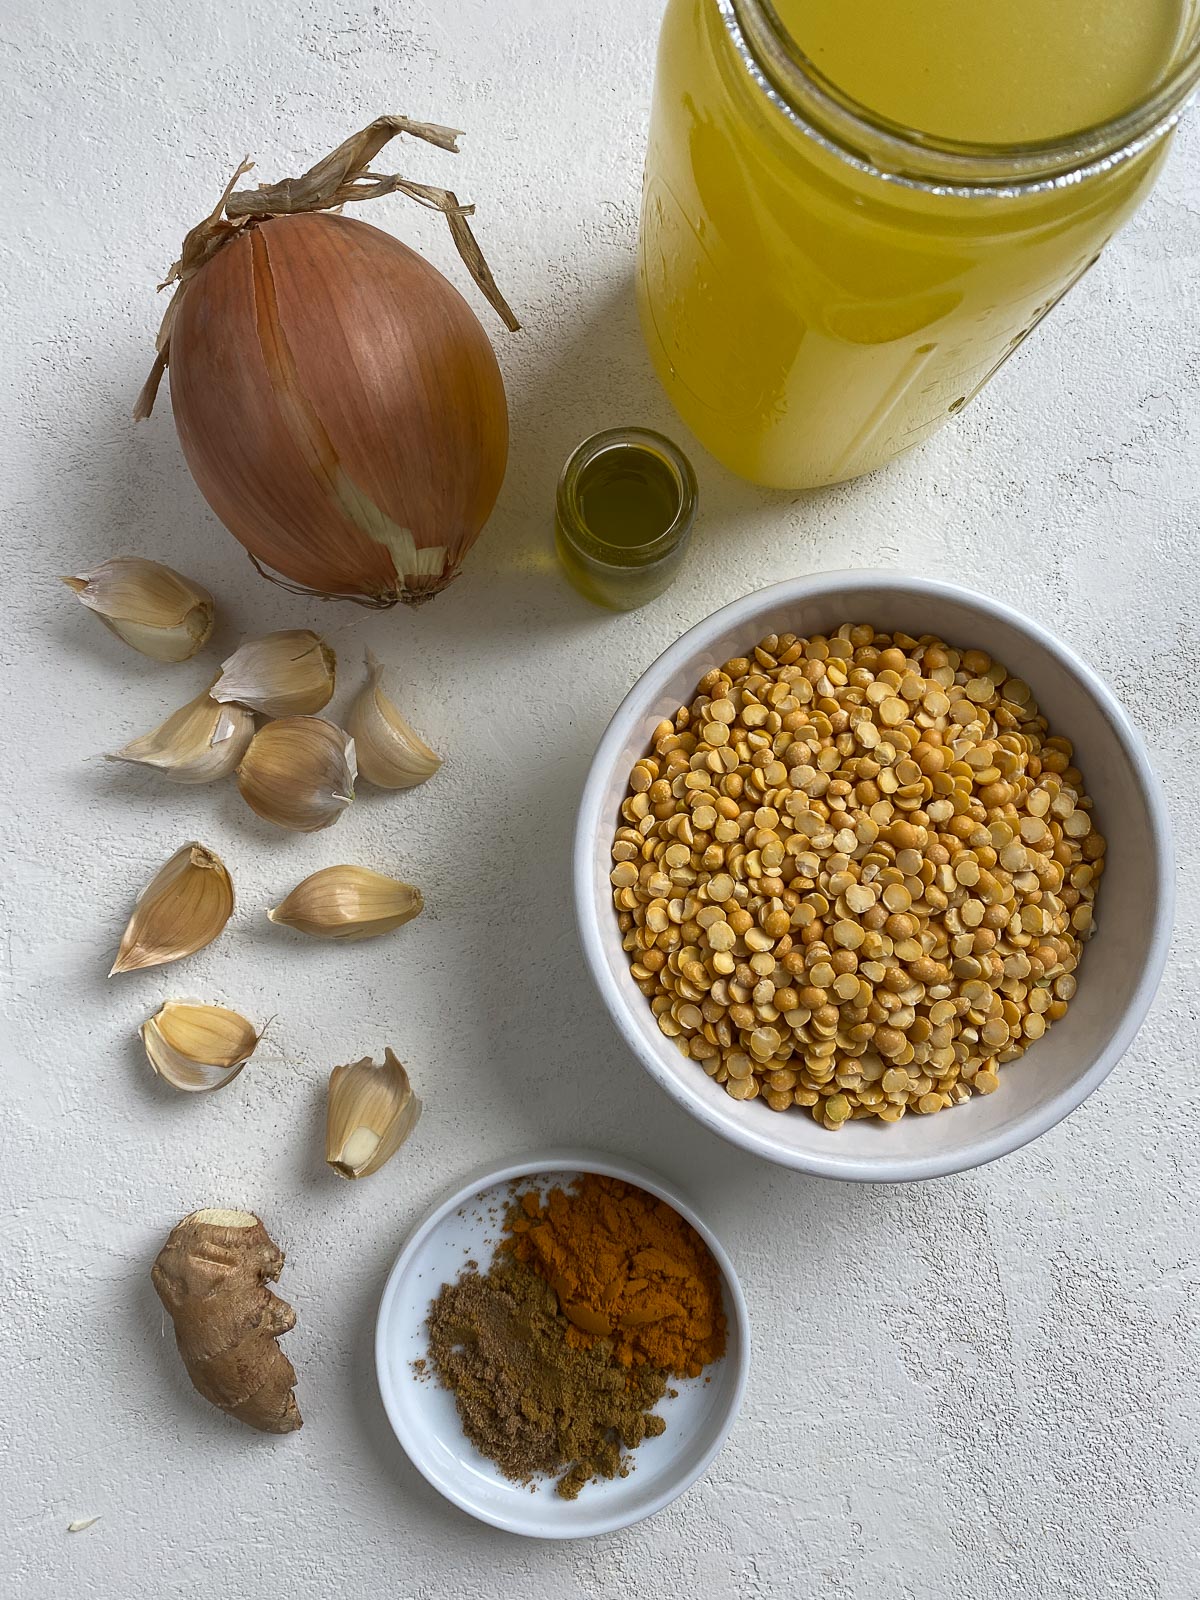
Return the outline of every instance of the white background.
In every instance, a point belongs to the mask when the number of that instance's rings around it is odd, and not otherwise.
[[[665,598],[622,619],[593,610],[560,581],[549,536],[554,477],[570,446],[594,428],[639,421],[684,436],[651,376],[632,315],[630,277],[657,0],[235,4],[230,0],[10,0],[3,24],[1,297],[3,338],[5,764],[3,1007],[0,1589],[17,1597],[314,1596],[831,1596],[1186,1600],[1197,1592],[1197,952],[1198,608],[1200,127],[1186,129],[1157,193],[1096,269],[956,426],[870,482],[804,497],[756,492],[695,451],[704,512],[688,569]],[[706,1136],[660,1095],[619,1045],[582,970],[568,900],[567,848],[575,800],[603,722],[637,673],[686,626],[743,591],[798,571],[896,564],[994,591],[1053,626],[1108,677],[1145,733],[1179,825],[1180,917],[1168,977],[1137,1045],[1092,1102],[1038,1144],[990,1169],[918,1188],[852,1188],[779,1172]],[[526,328],[507,337],[478,300],[510,386],[514,450],[499,508],[459,583],[425,610],[377,616],[298,600],[258,579],[188,480],[164,398],[148,425],[129,421],[163,304],[152,289],[245,151],[266,180],[298,171],[380,111],[401,111],[468,129],[463,156],[399,147],[380,162],[478,201],[478,233]],[[385,1271],[413,1220],[469,1168],[551,1142],[587,1142],[641,1159],[685,1184],[735,1255],[753,1311],[757,1348],[747,1404],[732,1440],[704,1482],[648,1525],[578,1547],[530,1544],[478,1527],[439,1500],[408,1465],[380,1415],[371,1362],[372,1318]],[[448,760],[437,780],[408,796],[364,792],[335,831],[284,837],[247,813],[234,788],[180,790],[100,758],[190,696],[246,633],[309,623],[329,631],[351,687],[367,640],[392,667],[401,703]],[[206,1406],[189,1388],[148,1278],[155,1252],[181,1214],[205,1204],[255,1208],[289,1255],[281,1290],[299,1312],[286,1346],[299,1371],[303,1431],[282,1441],[253,1434]],[[165,558],[213,588],[220,628],[203,658],[166,668],[122,648],[55,581],[118,552]],[[134,893],[182,840],[216,847],[234,872],[240,909],[221,941],[183,966],[105,980]],[[412,1144],[376,1179],[351,1187],[324,1170],[323,1083],[331,1066],[388,1044],[407,1061],[428,1109]],[[398,872],[424,886],[427,915],[386,941],[340,950],[268,928],[262,909],[315,867],[347,859]],[[277,1020],[237,1084],[213,1098],[182,1098],[150,1078],[133,1031],[163,998],[196,995]],[[442,222],[391,198],[370,211],[464,283]]]

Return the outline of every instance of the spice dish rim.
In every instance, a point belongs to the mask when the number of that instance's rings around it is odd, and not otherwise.
[[[575,1147],[555,1147],[495,1165],[483,1164],[431,1206],[409,1230],[385,1281],[376,1318],[374,1349],[378,1389],[389,1424],[412,1465],[431,1486],[462,1511],[491,1526],[526,1537],[558,1540],[591,1537],[621,1530],[660,1512],[705,1475],[725,1444],[742,1407],[752,1358],[748,1305],[732,1261],[710,1224],[698,1213],[689,1197],[664,1175],[612,1153]],[[715,1366],[725,1366],[730,1375],[729,1392],[716,1432],[703,1454],[662,1489],[619,1510],[605,1512],[603,1497],[597,1497],[595,1513],[587,1518],[585,1495],[570,1503],[541,1495],[536,1502],[540,1515],[514,1519],[474,1502],[453,1480],[435,1469],[399,1403],[391,1372],[390,1345],[397,1308],[417,1254],[446,1218],[491,1188],[543,1174],[556,1173],[591,1173],[617,1178],[656,1196],[677,1211],[698,1232],[720,1270],[730,1340],[725,1354]],[[563,1526],[558,1519],[571,1515],[572,1526]],[[532,1497],[521,1496],[519,1505],[534,1504]],[[636,1469],[630,1480],[636,1489]]]
[[[573,842],[573,894],[577,930],[586,966],[624,1044],[663,1091],[710,1132],[760,1158],[807,1174],[856,1182],[902,1182],[934,1179],[981,1166],[1024,1147],[1074,1112],[1107,1077],[1131,1045],[1152,1004],[1165,967],[1174,919],[1174,858],[1172,830],[1164,793],[1141,736],[1112,690],[1086,661],[1042,624],[1003,601],[964,586],[898,569],[864,567],[817,572],[757,589],[724,605],[692,625],[649,664],[622,699],[599,741],[582,790]],[[749,639],[779,612],[846,597],[848,621],[863,589],[889,590],[929,605],[934,628],[938,604],[962,607],[1013,630],[1072,679],[1097,712],[1108,745],[1125,758],[1145,813],[1146,852],[1152,865],[1150,934],[1139,956],[1140,972],[1132,994],[1091,1057],[1046,1104],[1015,1113],[995,1132],[972,1135],[967,1107],[955,1107],[928,1123],[951,1121],[954,1138],[917,1155],[888,1150],[888,1128],[880,1131],[878,1153],[858,1157],[838,1150],[840,1134],[819,1130],[830,1146],[810,1151],[756,1127],[741,1103],[715,1104],[705,1097],[706,1077],[695,1083],[677,1071],[677,1050],[666,1037],[649,1040],[641,1027],[646,1001],[634,985],[615,978],[608,954],[618,936],[609,896],[600,892],[596,873],[597,852],[607,853],[616,821],[605,812],[605,794],[636,728],[649,737],[664,690],[684,668],[694,668],[697,681],[719,639],[736,630]],[[783,1119],[799,1112],[770,1113]]]

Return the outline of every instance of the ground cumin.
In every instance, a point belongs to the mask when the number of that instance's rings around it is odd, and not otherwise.
[[[457,1282],[442,1286],[428,1313],[429,1356],[439,1380],[453,1392],[464,1432],[507,1476],[519,1482],[562,1472],[556,1491],[569,1500],[594,1476],[610,1478],[627,1469],[622,1452],[665,1430],[664,1419],[648,1412],[666,1391],[665,1375],[647,1366],[630,1371],[614,1363],[608,1342],[592,1340],[589,1349],[567,1341],[571,1328],[559,1311],[555,1295],[540,1274],[502,1250],[486,1274],[468,1270]]]
[[[677,1212],[645,1191],[613,1178],[586,1173],[567,1190],[553,1188],[543,1202],[536,1189],[520,1196],[508,1218],[509,1248],[519,1261],[530,1263],[552,1287],[570,1324],[568,1339],[575,1348],[586,1349],[603,1340],[624,1367],[648,1366],[681,1377],[694,1377],[724,1353],[726,1338],[719,1269],[701,1238]]]

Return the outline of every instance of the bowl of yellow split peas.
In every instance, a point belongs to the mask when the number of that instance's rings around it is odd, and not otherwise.
[[[1162,977],[1172,923],[1173,860],[1165,802],[1139,734],[1109,688],[1070,647],[1002,601],[918,576],[869,570],[814,574],[768,587],[725,606],[677,639],[637,680],[603,733],[584,788],[574,842],[574,899],[584,958],[621,1037],[657,1084],[710,1131],[771,1161],[825,1177],[884,1182],[933,1178],[993,1161],[1044,1134],[1081,1105],[1129,1049]]]

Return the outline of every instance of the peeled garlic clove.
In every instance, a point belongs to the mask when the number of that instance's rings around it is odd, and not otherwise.
[[[167,718],[159,727],[110,755],[108,759],[144,765],[160,772],[168,781],[191,785],[205,783],[229,776],[242,759],[255,733],[254,713],[239,704],[223,705],[214,701],[206,691]]]
[[[355,741],[360,771],[363,777],[377,786],[390,789],[409,788],[424,782],[438,770],[442,761],[410,726],[380,687],[384,669],[369,649],[366,653],[368,680],[354,702],[347,718],[347,728]]]
[[[269,920],[312,936],[351,941],[369,939],[403,925],[421,913],[424,903],[421,891],[412,885],[358,866],[338,865],[319,870],[300,882],[277,907],[267,911]]]
[[[260,1036],[249,1021],[236,1012],[223,1007],[168,1000],[139,1030],[153,1072],[177,1089],[188,1092],[211,1091],[225,1086],[238,1075],[256,1047]]]
[[[172,662],[189,658],[203,646],[212,631],[214,616],[213,598],[205,588],[165,565],[141,558],[114,558],[89,573],[61,578],[75,593],[82,604],[95,612],[111,631],[141,653],[159,661]]]
[[[278,718],[315,713],[323,708],[333,696],[337,661],[334,651],[312,630],[283,630],[246,643],[223,663],[221,674],[210,693],[219,702],[236,701],[264,715]]]
[[[228,871],[216,855],[198,842],[190,842],[179,849],[140,893],[109,974],[143,969],[179,960],[206,946],[221,933],[234,909],[234,890]]]
[[[412,1132],[420,1116],[421,1103],[412,1090],[406,1070],[390,1048],[385,1049],[384,1063],[378,1065],[370,1058],[335,1067],[330,1077],[327,1115],[326,1162],[343,1177],[356,1178],[373,1174],[391,1158]]]
[[[292,717],[269,722],[255,735],[236,773],[242,796],[257,814],[281,827],[297,831],[317,831],[335,823],[353,799],[356,766],[354,741],[344,730],[325,720],[313,717]]]

